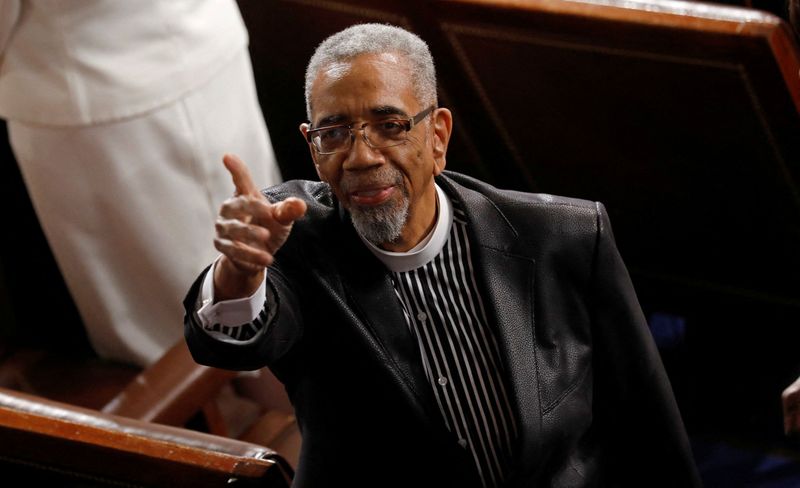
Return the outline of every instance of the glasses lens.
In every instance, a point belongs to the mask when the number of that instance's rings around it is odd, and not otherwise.
[[[404,120],[388,120],[375,123],[369,124],[364,127],[366,137],[372,147],[379,148],[388,147],[401,144],[406,141],[408,128],[408,122]]]
[[[317,148],[322,153],[332,153],[345,151],[349,148],[350,140],[350,131],[348,127],[344,126],[338,126],[323,129],[316,131],[312,137],[312,141]]]
[[[345,152],[349,150],[352,142],[351,131],[363,130],[365,139],[371,148],[384,148],[403,144],[407,139],[407,133],[411,127],[409,120],[399,119],[393,119],[372,123],[365,123],[359,128],[352,128],[344,125],[318,129],[314,131],[310,139],[320,154],[328,154]]]

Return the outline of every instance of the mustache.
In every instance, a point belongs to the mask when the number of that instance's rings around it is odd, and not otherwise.
[[[342,191],[347,194],[362,188],[385,186],[398,186],[402,188],[403,184],[403,177],[401,172],[397,169],[389,166],[386,166],[379,169],[363,174],[350,174],[343,176],[339,183]]]

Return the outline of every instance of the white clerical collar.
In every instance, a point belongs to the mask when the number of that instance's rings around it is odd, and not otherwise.
[[[405,252],[392,252],[381,249],[359,235],[370,251],[393,272],[406,272],[423,266],[435,258],[442,250],[448,239],[453,220],[452,205],[447,195],[435,184],[438,207],[437,220],[434,227],[422,241],[413,248]]]

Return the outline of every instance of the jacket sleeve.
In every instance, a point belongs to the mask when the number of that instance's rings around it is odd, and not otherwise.
[[[683,422],[658,351],[638,302],[627,270],[616,247],[609,220],[604,205],[597,203],[597,232],[592,283],[593,336],[594,340],[596,424],[609,443],[607,453],[608,476],[613,482],[608,486],[642,487],[700,487],[701,483]]]
[[[266,285],[266,298],[262,315],[266,317],[264,331],[248,342],[231,342],[219,340],[203,330],[196,311],[203,279],[211,267],[207,267],[192,286],[183,302],[185,311],[184,320],[184,335],[193,358],[197,363],[214,367],[233,370],[253,370],[272,365],[286,355],[297,343],[302,335],[302,320],[299,316],[296,296],[288,285],[287,281],[277,268],[270,268]]]

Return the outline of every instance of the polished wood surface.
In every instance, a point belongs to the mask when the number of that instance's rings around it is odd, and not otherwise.
[[[672,31],[675,38],[682,37],[691,32],[764,42],[768,44],[777,66],[781,71],[786,88],[794,103],[795,108],[800,112],[800,62],[798,58],[798,48],[792,36],[791,29],[781,18],[763,11],[702,2],[647,0],[585,0],[581,1],[545,0],[441,0],[440,13],[451,12],[458,18],[466,8],[483,9],[481,13],[492,12],[515,12],[521,16],[519,22],[533,14],[539,18],[556,15],[559,19],[550,19],[552,26],[574,22],[590,22],[594,29],[604,30],[607,38],[619,36],[622,30],[638,27],[663,31]],[[669,52],[674,50],[674,43],[663,45],[661,50]],[[730,39],[717,42],[733,43]],[[471,16],[471,20],[477,20],[477,16]],[[644,35],[637,40],[644,41]]]
[[[102,407],[102,412],[150,422],[174,426],[186,426],[198,416],[202,416],[204,430],[212,434],[239,439],[267,446],[279,453],[292,468],[298,466],[301,438],[297,421],[291,408],[267,408],[232,391],[229,395],[225,395],[225,388],[233,389],[231,385],[241,373],[198,365],[192,358],[184,341],[180,340],[155,363],[142,371]],[[248,407],[248,411],[236,410],[237,403]],[[283,391],[272,393],[286,396]]]
[[[0,388],[0,463],[8,469],[21,466],[33,472],[43,471],[67,484],[67,480],[90,480],[93,486],[110,486],[120,483],[127,485],[161,487],[187,486],[200,487],[225,486],[236,481],[237,486],[288,486],[290,471],[276,452],[262,446],[179,428],[160,425],[103,413]]]
[[[179,426],[186,424],[203,406],[213,401],[224,386],[237,376],[237,372],[197,365],[192,359],[185,342],[181,340],[154,364],[141,372],[121,391],[102,408],[104,412],[156,423]]]

